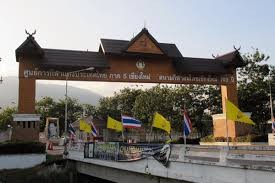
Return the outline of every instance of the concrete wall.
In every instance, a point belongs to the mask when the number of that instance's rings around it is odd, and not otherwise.
[[[122,183],[130,183],[128,182],[135,183],[167,183],[165,182],[174,183],[180,183],[178,182],[184,183],[188,181],[183,181],[175,180],[167,178],[155,176],[148,174],[141,173],[137,173],[130,171],[102,166],[93,164],[78,162],[77,161],[76,166],[78,172],[84,174],[110,181]]]
[[[46,154],[23,154],[19,155],[0,155],[0,170],[5,169],[20,169],[33,167],[46,161]]]
[[[5,131],[0,131],[0,142],[4,142],[9,140],[9,134],[10,136],[9,132],[10,134],[9,130]]]

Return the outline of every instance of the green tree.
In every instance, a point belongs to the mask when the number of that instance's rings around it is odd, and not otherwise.
[[[265,63],[270,57],[262,53],[257,49],[252,53],[248,53],[243,56],[246,66],[238,70],[239,77],[238,86],[238,90],[239,106],[242,111],[247,111],[252,112],[251,118],[256,124],[255,128],[255,132],[258,133],[265,134],[267,129],[266,120],[270,119],[269,100],[269,85],[268,77],[270,69],[269,65]],[[272,77],[274,80],[274,70],[273,68]]]
[[[212,133],[213,125],[213,123],[211,115],[213,114],[222,113],[221,100],[220,86],[204,85],[198,85],[189,89],[192,97],[192,106],[190,107],[191,111],[190,116],[194,126],[198,133],[199,137],[202,137]]]
[[[82,104],[82,107],[86,116],[90,116],[90,115],[94,117],[97,116],[97,110],[95,106],[90,104]]]
[[[16,113],[17,111],[18,110],[14,107],[10,108],[12,107],[8,107],[4,109],[0,114],[0,130],[5,130],[9,127],[7,126],[12,124],[11,123],[13,119],[12,114]]]
[[[79,104],[78,100],[73,98],[68,97],[67,100],[67,115],[68,123],[71,123],[82,117],[83,111],[81,104]],[[59,117],[60,126],[60,130],[61,134],[64,132],[65,126],[65,100],[63,99],[59,99],[53,107],[52,110],[55,112],[53,113],[54,117]]]
[[[54,98],[49,97],[45,97],[40,100],[36,102],[36,113],[41,114],[40,130],[43,131],[45,127],[46,119],[48,117],[55,117],[55,114],[54,107],[56,104],[56,102],[52,99]]]
[[[138,89],[132,89],[127,87],[121,90],[120,91],[120,92],[115,94],[114,98],[117,98],[118,102],[118,106],[122,114],[131,115],[133,115],[133,108],[135,104],[136,98],[138,96],[141,94],[142,90]]]
[[[60,133],[64,132],[65,122],[64,124],[65,118],[65,100],[61,100],[55,101],[50,97],[44,97],[44,98],[37,102],[36,105],[37,113],[41,114],[41,121],[40,130],[43,131],[45,127],[46,116],[47,117],[54,117],[59,118],[60,126]],[[67,109],[68,119],[68,123],[73,122],[82,117],[83,113],[83,105],[79,104],[78,100],[73,98],[68,97],[67,101],[68,111]],[[84,107],[86,107],[88,111],[88,114],[93,113],[94,109],[92,109],[93,107],[85,103]]]
[[[144,123],[150,126],[153,119],[154,112],[158,112],[160,113],[164,116],[170,120],[171,120],[173,111],[173,92],[171,88],[172,87],[156,85],[158,86],[156,86],[146,90],[139,95],[137,96],[133,110],[133,114],[138,118]]]
[[[98,117],[99,117],[105,120],[107,119],[107,116],[109,116],[118,120],[120,119],[121,112],[118,104],[118,99],[115,97],[104,97],[99,100],[99,104],[97,108],[97,113]]]
[[[171,122],[172,130],[177,131],[182,131],[182,110],[184,107],[188,110],[192,123],[199,133],[200,136],[204,136],[211,132],[212,126],[212,122],[210,114],[221,112],[220,105],[221,100],[220,89],[215,86],[207,86],[193,85],[179,86],[157,85],[157,86],[144,90],[126,88],[120,91],[111,97],[105,97],[100,99],[96,114],[104,119],[109,115],[114,118],[120,120],[122,114],[127,114],[135,117],[142,121],[145,126],[151,126],[153,118],[155,112],[159,112]]]

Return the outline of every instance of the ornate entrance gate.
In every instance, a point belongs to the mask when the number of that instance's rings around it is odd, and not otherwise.
[[[157,42],[151,34],[144,27],[139,34],[130,41],[109,39],[102,39],[98,51],[79,51],[41,48],[34,38],[32,34],[16,49],[16,59],[19,64],[19,107],[18,114],[15,115],[18,124],[29,120],[23,116],[37,116],[35,113],[35,90],[36,80],[65,80],[68,76],[68,80],[87,81],[129,82],[148,83],[192,84],[206,84],[221,85],[223,108],[225,114],[225,99],[228,99],[237,105],[236,68],[242,66],[243,62],[242,58],[237,50],[215,58],[214,59],[185,57],[180,53],[175,44],[161,43]],[[225,117],[220,117],[214,120],[215,136],[224,136],[225,132]],[[229,123],[229,135],[234,137],[246,132],[243,130],[237,130],[238,126],[233,121]],[[21,133],[28,129],[22,129],[20,125],[15,124],[15,132],[14,139],[26,139],[26,133]],[[90,67],[96,68],[92,72],[68,73],[74,70],[89,68]],[[31,132],[36,134],[31,136],[26,140],[37,140],[39,127]],[[16,129],[21,130],[21,132],[16,134]]]

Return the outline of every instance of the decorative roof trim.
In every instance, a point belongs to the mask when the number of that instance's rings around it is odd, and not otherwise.
[[[35,40],[35,39],[32,35],[31,33],[24,42],[17,48],[15,52],[16,52],[16,58],[17,62],[19,61],[19,57],[20,55],[24,55],[25,54],[25,50],[23,49],[28,49],[28,44],[33,44],[34,46],[37,50],[34,51],[38,52],[36,54],[41,57],[43,57],[44,53],[43,49],[40,46]],[[31,56],[31,53],[27,53],[30,54]]]
[[[133,39],[129,41],[129,42],[125,48],[124,51],[127,52],[127,51],[130,47],[131,46],[144,34],[146,34],[156,46],[163,54],[166,54],[164,50],[161,48],[159,44],[153,36],[149,33],[148,29],[144,28],[143,28]]]
[[[226,53],[220,56],[215,57],[215,59],[222,60],[223,60],[224,65],[227,66],[233,65],[234,66],[237,68],[238,67],[242,67],[246,65],[245,62],[240,54],[239,50],[237,49],[234,50],[234,51]]]

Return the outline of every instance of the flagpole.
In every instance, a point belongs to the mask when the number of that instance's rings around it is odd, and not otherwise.
[[[121,115],[121,119],[122,125],[122,139],[124,143],[124,132],[123,134],[124,130],[122,117],[122,113]]]
[[[150,144],[151,140],[151,138],[153,126],[151,124],[150,134],[149,132],[149,137],[148,144]]]
[[[185,127],[184,123],[186,122],[183,122],[183,129],[184,143],[184,149],[186,149],[186,139],[185,131]],[[184,116],[183,115],[183,117],[184,117]]]
[[[183,123],[183,130],[184,134],[183,132],[184,138],[184,144],[186,150],[186,140],[185,129],[185,125],[184,124],[185,123],[184,118],[183,120],[184,122]],[[183,118],[185,117],[184,114],[185,110],[186,112],[186,107],[184,103],[184,105]]]
[[[225,98],[225,115],[226,129],[226,133],[227,147],[229,150],[229,137],[228,126],[227,115],[227,111],[226,104],[227,98]]]
[[[153,125],[156,113],[156,111],[154,114],[153,121],[151,125],[150,134],[149,132],[149,137],[148,144],[150,144],[151,140],[152,133]]]
[[[122,139],[124,143],[124,132],[123,134],[124,128],[122,126]]]
[[[272,94],[271,81],[270,70],[269,72],[269,80],[268,78],[269,82],[269,87],[270,101],[270,108],[271,116],[271,120],[272,122],[274,117],[273,110],[273,103]]]
[[[186,149],[186,139],[185,130],[184,132],[184,145]]]

